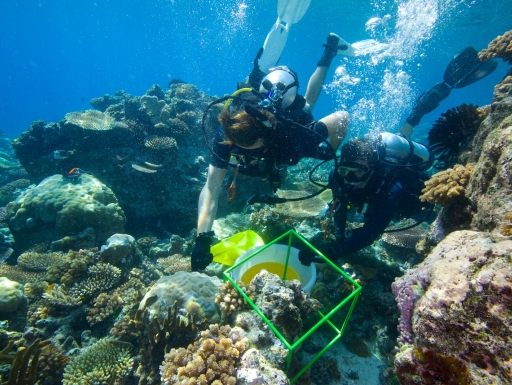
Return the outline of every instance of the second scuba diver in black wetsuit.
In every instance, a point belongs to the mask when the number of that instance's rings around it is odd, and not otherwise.
[[[406,139],[393,134],[385,133],[374,139],[365,138],[351,140],[342,147],[342,157],[338,168],[332,171],[329,178],[329,187],[332,191],[333,201],[330,208],[335,230],[336,242],[325,248],[319,245],[318,249],[324,249],[326,254],[333,257],[345,256],[356,252],[370,245],[381,235],[392,220],[398,215],[408,216],[421,211],[425,206],[418,198],[423,187],[423,181],[429,178],[427,174],[412,167],[405,167],[390,163],[382,158],[387,144],[404,144],[407,151],[410,147]],[[427,162],[422,166],[429,166],[428,151],[424,147],[413,142],[409,142],[416,146],[417,154],[411,153],[415,159],[409,159],[410,164]],[[352,213],[364,216],[364,226],[353,229],[347,229],[346,223]],[[309,265],[312,261],[321,262],[310,249],[300,251],[299,257],[302,263]]]

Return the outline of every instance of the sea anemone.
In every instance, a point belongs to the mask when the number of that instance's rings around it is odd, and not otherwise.
[[[451,109],[442,114],[440,118],[436,120],[429,133],[428,138],[429,148],[439,160],[437,167],[445,169],[454,165],[457,161],[457,157],[461,149],[465,147],[476,132],[482,120],[482,116],[479,114],[478,107],[473,105],[462,104],[462,105]]]

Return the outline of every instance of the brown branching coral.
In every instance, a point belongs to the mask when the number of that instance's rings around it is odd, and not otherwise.
[[[495,58],[500,58],[509,64],[512,64],[512,29],[503,35],[499,36],[489,43],[488,48],[481,51],[478,55],[480,59],[484,61]]]
[[[474,163],[470,163],[465,166],[461,165],[455,165],[453,169],[448,169],[433,175],[432,178],[425,182],[425,188],[421,191],[424,193],[420,197],[420,201],[427,201],[431,203],[439,204],[446,207],[460,196],[464,196],[465,190],[470,178],[475,164]]]
[[[47,303],[53,307],[65,308],[78,306],[82,304],[82,299],[78,298],[67,291],[63,285],[54,284],[51,289],[44,293],[43,296]]]
[[[36,339],[33,344],[27,347],[20,347],[14,357],[8,354],[13,346],[12,340],[0,353],[0,361],[7,362],[12,362],[8,381],[2,384],[7,385],[34,385],[37,379],[38,363],[42,348],[50,344],[50,341],[41,341],[41,339]]]
[[[459,152],[466,146],[477,131],[481,122],[485,116],[479,110],[476,106],[472,105],[463,104],[450,109],[446,112],[441,114],[440,118],[436,120],[429,132],[428,139],[429,149],[435,154],[436,158],[440,158],[440,164],[444,167],[448,167],[452,166],[456,163]]]
[[[86,318],[90,325],[94,325],[98,323],[103,321],[112,315],[117,310],[123,306],[123,300],[118,293],[114,292],[115,293],[100,293],[97,297],[93,299],[91,305],[87,309],[87,316]]]
[[[215,301],[219,306],[223,315],[225,316],[229,316],[237,312],[248,308],[247,302],[234,286],[232,285],[230,281],[226,281],[221,287],[220,290],[215,299]],[[237,281],[237,283],[240,287],[250,299],[254,301],[255,296],[254,289],[252,286],[244,284],[242,281]]]
[[[141,335],[139,340],[141,361],[137,371],[141,379],[139,384],[160,384],[159,367],[164,359],[165,354],[170,352],[172,348],[184,347],[193,342],[196,338],[200,330],[207,326],[207,320],[203,319],[200,323],[195,322],[193,315],[189,314],[185,316],[178,311],[177,302],[175,302],[173,307],[169,307],[167,316],[161,326],[157,318],[152,319],[147,325],[148,311],[144,311],[138,310],[134,319],[136,325],[141,323],[146,324],[145,333]]]
[[[65,367],[69,360],[69,357],[63,349],[52,344],[49,344],[42,348],[38,364],[38,384],[44,384],[48,383],[59,384],[61,383]]]
[[[99,260],[99,253],[94,249],[90,250],[71,251],[66,254],[63,263],[50,266],[47,271],[49,278],[52,282],[60,282],[70,287],[75,283],[87,278],[88,267],[92,265]]]
[[[201,338],[187,348],[173,349],[165,356],[165,360],[160,368],[162,383],[167,384],[201,384],[224,385],[236,385],[236,379],[235,366],[247,347],[247,340],[243,336],[243,330],[237,327],[233,328],[226,326],[210,325],[209,329],[201,333]]]

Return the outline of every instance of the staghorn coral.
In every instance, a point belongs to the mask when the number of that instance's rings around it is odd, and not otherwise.
[[[232,285],[230,281],[226,281],[221,287],[220,290],[215,299],[215,301],[219,306],[221,310],[223,316],[230,316],[236,312],[249,308],[247,302],[234,286]],[[238,280],[237,283],[247,296],[248,296],[253,302],[255,298],[254,289],[252,286],[244,284],[243,282]]]
[[[112,129],[115,124],[115,119],[111,116],[109,114],[94,110],[87,110],[82,112],[72,112],[65,115],[67,123],[73,124],[87,130],[103,131]]]
[[[159,151],[172,150],[177,150],[177,144],[175,139],[171,137],[166,136],[162,136],[150,135],[145,139],[144,143],[145,147],[150,149]]]
[[[64,260],[64,253],[58,252],[45,253],[31,252],[25,252],[19,256],[17,260],[19,265],[23,268],[30,271],[45,271],[51,266],[62,264]]]
[[[457,161],[457,157],[462,149],[466,147],[479,128],[479,126],[485,116],[476,106],[472,105],[463,104],[450,109],[446,112],[441,114],[440,118],[436,120],[429,132],[428,137],[428,141],[429,149],[435,154],[436,158],[440,158],[440,164],[444,167],[453,166]]]
[[[110,338],[103,338],[94,344],[87,347],[65,367],[62,385],[74,385],[78,384],[85,385],[109,384],[113,377],[120,378],[126,377],[130,374],[132,365],[131,351],[133,347],[130,343],[116,341]]]
[[[180,254],[174,254],[169,257],[157,259],[157,267],[163,270],[167,274],[171,275],[179,271],[191,271],[191,267],[190,258],[185,257]]]
[[[219,326],[215,324],[210,325],[209,329],[201,333],[201,338],[187,348],[172,349],[169,353],[165,355],[165,359],[160,369],[162,382],[166,384],[192,384],[235,385],[236,381],[235,366],[246,349],[247,339],[243,337],[243,330],[237,327]]]
[[[478,55],[480,60],[484,61],[495,58],[500,58],[509,64],[512,64],[512,30],[505,32],[505,34],[496,38],[489,43],[487,48],[482,50]]]
[[[87,314],[86,318],[90,325],[94,325],[98,323],[103,321],[112,315],[117,310],[123,306],[123,300],[121,296],[116,292],[112,293],[100,293],[97,297],[92,300],[91,305],[87,309]]]
[[[421,201],[427,201],[431,203],[439,204],[443,206],[447,206],[455,201],[460,196],[464,196],[465,188],[469,182],[475,163],[470,163],[465,166],[461,165],[455,165],[453,169],[448,169],[431,176],[433,177],[424,183],[426,187],[422,190],[423,194],[419,197]]]
[[[99,293],[107,291],[115,286],[119,282],[121,275],[121,270],[113,265],[106,263],[102,263],[89,267],[88,271],[89,275],[86,280],[79,282],[72,287],[69,291],[70,294],[75,297],[82,298],[93,296]]]

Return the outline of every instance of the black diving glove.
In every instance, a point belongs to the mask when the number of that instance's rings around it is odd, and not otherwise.
[[[326,42],[322,44],[325,48],[325,49],[321,58],[317,64],[317,66],[324,67],[329,67],[333,59],[338,53],[338,49],[345,49],[349,47],[343,48],[345,47],[339,45],[340,38],[336,34],[332,33],[327,36]]]
[[[308,248],[307,249],[301,250],[299,252],[298,256],[299,260],[303,265],[307,266],[311,265],[312,262],[319,263],[324,263],[325,261],[324,259],[319,257],[314,251]]]
[[[450,86],[443,82],[441,82],[433,86],[430,90],[423,94],[416,100],[412,110],[406,121],[413,126],[417,126],[424,115],[432,111],[438,107],[441,101],[445,99],[451,92]]]
[[[213,254],[209,251],[213,241],[214,231],[204,233],[200,233],[196,239],[196,241],[191,260],[192,271],[204,270],[213,260]]]
[[[254,60],[254,65],[253,69],[249,75],[249,85],[256,90],[259,90],[262,79],[266,76],[266,73],[261,70],[259,66],[259,60],[261,57],[265,48],[261,47],[258,52]]]

